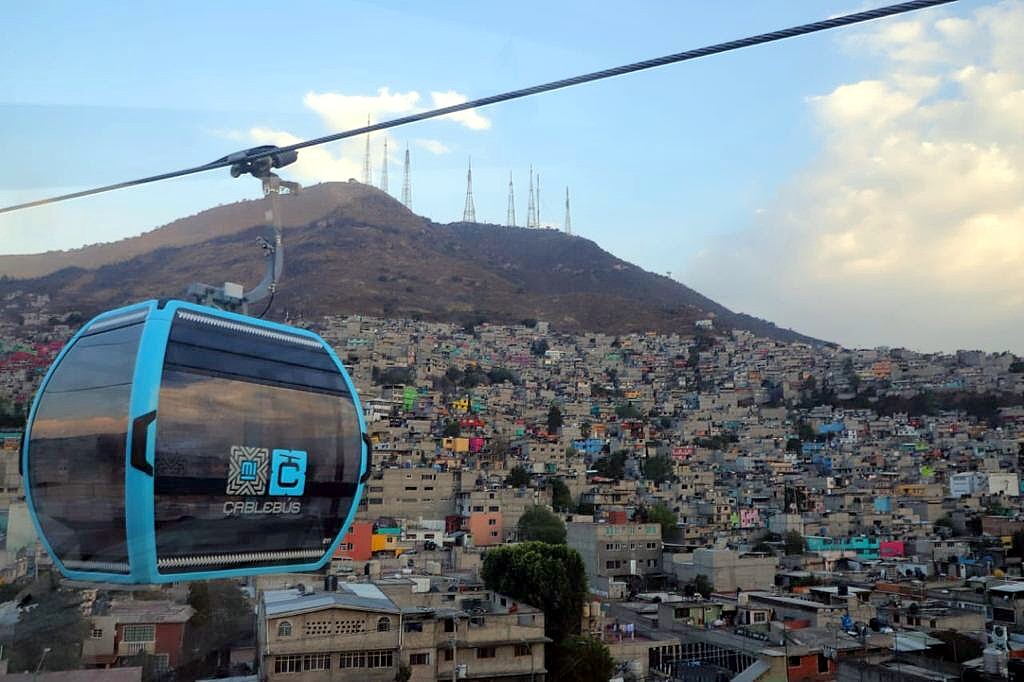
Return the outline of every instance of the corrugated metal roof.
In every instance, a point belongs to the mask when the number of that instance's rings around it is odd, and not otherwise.
[[[400,609],[375,585],[366,584],[340,585],[338,592],[328,592],[300,593],[298,589],[271,590],[263,593],[264,607],[268,616],[315,611],[330,608],[343,608],[392,613],[399,613]]]

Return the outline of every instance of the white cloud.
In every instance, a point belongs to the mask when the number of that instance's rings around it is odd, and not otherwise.
[[[774,205],[759,215],[744,240],[731,239],[697,258],[691,279],[714,298],[815,335],[854,345],[904,345],[925,349],[972,347],[1024,351],[1024,156],[1024,59],[1024,3],[1005,2],[981,8],[965,19],[946,18],[890,23],[847,43],[884,57],[884,72],[872,79],[843,85],[809,101],[824,133],[822,155],[781,189]]]
[[[381,87],[375,95],[349,95],[332,92],[308,92],[303,99],[304,105],[317,114],[331,132],[360,128],[366,124],[368,116],[372,123],[427,110],[420,104],[421,96],[417,91],[393,92],[388,87]],[[362,136],[343,140],[333,144],[303,149],[297,162],[289,168],[289,172],[305,183],[354,179],[362,180],[367,137]],[[380,182],[384,139],[388,144],[388,161],[392,166],[402,164],[405,146],[387,130],[370,134],[371,154],[371,181],[375,184]],[[246,137],[255,143],[284,145],[298,142],[301,138],[289,132],[262,127],[252,127]],[[473,111],[465,111],[445,117],[473,130],[490,129],[491,121]],[[433,92],[430,97],[434,107],[445,106],[467,101],[466,95],[453,91],[443,93]],[[447,154],[450,150],[442,141],[434,139],[415,139],[416,145],[434,154]],[[221,135],[242,135],[231,131],[209,131]]]
[[[352,156],[333,152],[330,146],[322,145],[301,150],[297,161],[287,168],[286,175],[290,178],[295,178],[306,184],[329,181],[345,181],[351,178],[362,180],[362,163]],[[282,146],[293,144],[300,141],[298,137],[288,132],[259,127],[254,127],[249,132],[251,139],[258,144],[271,144]]]
[[[416,139],[415,144],[421,148],[433,154],[440,155],[446,154],[450,152],[450,149],[440,141],[435,139]]]
[[[486,130],[491,128],[491,121],[473,109],[446,115],[444,118],[456,121],[473,130]],[[452,90],[444,92],[432,92],[431,97],[435,108],[453,106],[467,102],[468,98],[464,95]]]

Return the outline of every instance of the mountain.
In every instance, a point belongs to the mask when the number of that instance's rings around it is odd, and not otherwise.
[[[317,185],[282,199],[286,269],[270,315],[314,318],[327,314],[349,313],[471,322],[515,322],[529,318],[548,320],[558,329],[625,333],[634,331],[691,332],[695,321],[714,317],[716,327],[733,327],[785,341],[821,342],[762,320],[731,311],[674,280],[648,272],[613,256],[588,239],[555,231],[461,223],[437,224],[417,216],[380,190],[353,181]],[[216,207],[133,238],[64,252],[0,257],[0,296],[18,291],[50,295],[56,310],[78,310],[89,314],[142,299],[180,296],[191,282],[242,282],[251,287],[262,275],[263,262],[255,240],[268,232],[263,215],[269,203],[264,199]]]

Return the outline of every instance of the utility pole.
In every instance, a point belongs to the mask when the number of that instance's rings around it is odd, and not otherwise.
[[[388,175],[388,142],[386,134],[385,136],[383,150],[382,168],[381,175],[381,181],[380,188],[383,192],[388,193],[389,180]]]

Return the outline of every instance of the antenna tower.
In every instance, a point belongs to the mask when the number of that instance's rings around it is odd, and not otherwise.
[[[569,189],[566,186],[565,209],[565,217],[564,221],[565,231],[567,235],[572,235],[572,231],[570,209]]]
[[[384,142],[380,188],[383,192],[388,193],[389,180],[388,175],[388,145],[387,136],[385,136]]]
[[[366,142],[363,169],[363,184],[370,185],[372,180],[371,171],[370,144],[370,134],[366,133]],[[370,117],[368,114],[367,119],[367,126],[370,126]]]
[[[475,208],[474,204],[472,188],[472,177],[471,160],[470,158],[467,174],[467,188],[465,204],[462,222],[472,223],[476,222]]]
[[[507,227],[516,227],[515,205],[513,183],[512,173],[510,172],[508,191],[508,202],[506,224]]]
[[[404,168],[402,192],[402,202],[407,208],[411,209],[411,188],[410,165],[410,152],[407,144],[404,159]]]
[[[535,213],[536,211],[532,165],[529,172],[529,190],[526,227],[529,228],[533,228],[537,227],[535,220]]]

